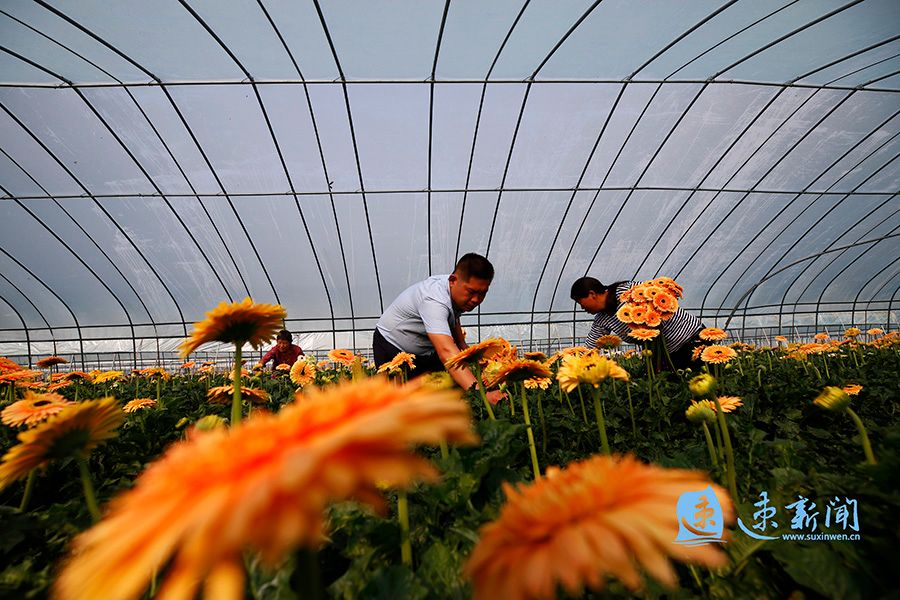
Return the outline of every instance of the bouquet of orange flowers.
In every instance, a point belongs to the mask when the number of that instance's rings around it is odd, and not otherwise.
[[[683,288],[670,277],[661,277],[631,287],[619,296],[619,300],[623,303],[617,311],[616,315],[619,320],[627,324],[630,328],[629,337],[642,341],[646,341],[656,338],[660,333],[659,327],[663,321],[670,319],[678,309],[678,299],[683,296]]]

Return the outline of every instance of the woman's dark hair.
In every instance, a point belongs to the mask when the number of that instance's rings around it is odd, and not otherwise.
[[[285,340],[289,342],[292,342],[292,334],[287,330],[282,329],[284,330],[279,331],[276,338],[278,340]]]
[[[475,253],[467,253],[459,259],[455,267],[454,272],[460,280],[467,281],[472,277],[492,281],[494,274],[494,269],[491,263],[484,257]]]
[[[571,288],[570,295],[571,299],[576,302],[588,296],[591,291],[599,294],[606,290],[606,286],[595,278],[586,276],[580,278],[574,282]]]

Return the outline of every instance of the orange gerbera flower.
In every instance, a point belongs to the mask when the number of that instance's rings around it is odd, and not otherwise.
[[[179,369],[189,369],[195,366],[195,361],[187,361],[185,362],[179,366]]]
[[[139,371],[140,374],[145,376],[149,378],[158,377],[165,379],[169,379],[170,375],[164,368],[158,367],[147,367]]]
[[[823,341],[829,339],[830,335],[825,332],[815,333],[814,338],[816,340]]]
[[[111,397],[81,402],[67,407],[45,422],[18,434],[19,444],[7,451],[0,466],[0,489],[25,476],[34,469],[46,466],[53,459],[76,455],[86,458],[92,449],[102,442],[116,436],[115,431],[124,420],[124,416],[115,399]]]
[[[659,335],[660,331],[657,329],[642,327],[636,327],[631,329],[628,335],[631,338],[643,341],[651,340]]]
[[[630,301],[636,305],[640,305],[649,301],[649,299],[645,292],[646,290],[646,285],[638,284],[629,289],[631,299]]]
[[[258,552],[266,564],[274,565],[294,548],[320,546],[326,529],[325,509],[329,502],[356,499],[383,510],[385,504],[378,485],[406,486],[416,479],[435,479],[438,473],[425,459],[411,451],[412,446],[442,442],[476,443],[468,406],[455,391],[436,392],[419,387],[398,386],[378,377],[307,392],[302,403],[288,404],[277,414],[254,415],[237,428],[213,430],[174,445],[139,477],[135,486],[112,502],[104,520],[74,540],[71,558],[56,581],[54,592],[60,600],[79,598],[138,598],[149,582],[152,573],[172,561],[159,592],[162,597],[193,598],[204,579],[208,598],[239,598],[243,596],[243,550]]]
[[[552,381],[549,377],[538,377],[524,380],[523,385],[528,389],[540,389],[547,390],[552,382]]]
[[[3,409],[0,417],[3,424],[15,427],[23,425],[31,426],[59,413],[65,408],[74,404],[57,393],[48,393],[42,394],[26,391],[22,400],[17,401]]]
[[[63,380],[64,381],[59,381],[51,384],[47,386],[47,391],[50,392],[55,392],[55,391],[72,385],[72,382]]]
[[[14,371],[23,369],[23,367],[17,363],[6,357],[0,357],[0,372],[9,371]]]
[[[7,370],[0,373],[0,383],[14,383],[21,382],[25,380],[39,378],[44,375],[41,371],[25,369],[19,369],[17,370]]]
[[[462,365],[470,365],[475,363],[479,363],[482,359],[488,359],[492,357],[496,354],[509,348],[509,343],[505,340],[498,338],[488,338],[477,344],[468,347],[446,361],[443,365],[449,370],[455,368],[461,368]]]
[[[723,412],[728,413],[733,412],[737,408],[744,405],[740,397],[730,396],[718,396],[718,400]],[[714,410],[715,408],[715,403],[712,403]]]
[[[862,333],[860,329],[855,327],[850,327],[844,332],[844,336],[848,338],[854,338],[858,336]]]
[[[207,398],[210,403],[217,404],[229,404],[233,401],[234,385],[226,385],[210,388],[207,394]],[[244,399],[248,399],[255,404],[259,404],[268,402],[268,393],[264,390],[241,386],[241,393]]]
[[[207,312],[205,320],[195,323],[193,332],[180,346],[182,356],[186,357],[204,343],[216,341],[235,344],[239,346],[249,342],[255,349],[269,341],[282,326],[283,321],[287,315],[285,309],[279,305],[255,303],[248,297],[241,303],[222,303],[211,311]]]
[[[63,364],[67,364],[70,362],[68,360],[60,356],[52,355],[39,360],[34,364],[39,368],[48,368],[56,365]]]
[[[703,351],[706,347],[705,345],[698,345],[692,350],[691,361],[695,361],[699,360],[701,355]]]
[[[644,323],[647,327],[658,327],[664,319],[663,318],[666,313],[661,313],[654,309],[648,309],[645,316]]]
[[[721,505],[726,523],[734,520],[731,502],[726,491],[708,480],[703,472],[664,468],[643,463],[632,457],[596,456],[582,461],[571,463],[564,469],[548,468],[546,476],[529,485],[502,484],[507,500],[497,519],[480,528],[480,540],[464,568],[464,573],[473,581],[475,599],[556,599],[558,584],[571,596],[581,596],[585,587],[598,591],[602,589],[607,576],[619,579],[631,590],[638,590],[643,583],[636,567],[641,567],[666,586],[675,587],[678,580],[667,558],[714,567],[727,565],[727,556],[712,543],[692,546],[673,543],[680,529],[674,508],[683,492],[711,488]]]
[[[669,277],[660,277],[656,279],[648,281],[648,284],[662,287],[677,298],[681,298],[683,295],[683,288],[673,279]]]
[[[884,334],[884,330],[879,328],[872,328],[866,331],[866,333],[871,336],[876,336]]]
[[[291,370],[292,366],[285,363],[284,363],[277,365],[275,368],[276,371],[282,371],[282,372]],[[254,365],[254,369],[256,366],[258,365]]]
[[[501,366],[499,370],[492,374],[490,379],[485,378],[484,384],[486,388],[493,388],[505,382],[510,382],[523,381],[527,379],[538,378],[545,378],[550,377],[551,373],[550,369],[542,363],[535,361],[523,359],[519,359]]]
[[[842,387],[843,391],[849,395],[858,395],[862,390],[864,386],[857,384],[848,384]]]
[[[595,351],[582,355],[571,355],[564,357],[556,376],[560,386],[567,393],[577,388],[580,383],[588,383],[598,388],[600,382],[608,378],[628,381],[628,373],[615,362],[605,357],[601,357]]]
[[[601,336],[597,339],[596,344],[597,348],[609,349],[613,349],[617,348],[622,344],[622,340],[618,335],[611,334]]]
[[[626,303],[621,306],[616,312],[616,316],[618,320],[624,323],[633,323],[633,307],[635,306],[630,303]]]
[[[530,360],[534,360],[539,362],[543,362],[547,360],[547,356],[543,352],[537,351],[530,352],[525,352],[523,355],[524,358]]]
[[[781,343],[787,343],[788,341],[788,339],[784,336],[778,335],[774,337],[775,340]]]
[[[132,413],[145,408],[150,408],[156,406],[157,403],[155,399],[149,398],[137,398],[130,401],[123,406],[123,411],[127,413]]]
[[[558,354],[560,358],[571,355],[582,355],[587,354],[593,352],[593,350],[583,346],[575,346],[560,350]]]
[[[702,361],[710,363],[725,363],[738,356],[735,350],[729,347],[720,345],[710,345],[703,350],[700,357]]]
[[[332,362],[351,366],[355,359],[355,354],[349,350],[345,349],[333,349],[328,352],[328,359]]]
[[[414,361],[416,357],[412,354],[404,352],[400,352],[391,360],[381,365],[377,370],[378,373],[385,373],[396,374],[402,372],[404,366],[410,370],[415,369]]]
[[[726,331],[722,329],[714,327],[708,327],[700,331],[699,336],[702,340],[709,341],[717,341],[726,339],[728,335]]]
[[[316,366],[307,361],[301,357],[293,365],[290,370],[290,380],[296,385],[302,387],[307,385],[310,383],[315,381],[317,371]]]

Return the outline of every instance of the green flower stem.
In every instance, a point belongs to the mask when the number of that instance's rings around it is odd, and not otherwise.
[[[714,429],[716,434],[717,450],[717,455],[721,461],[724,457],[724,444],[720,426],[719,426],[718,420],[714,422]]]
[[[410,526],[409,521],[408,498],[405,490],[398,491],[398,501],[397,506],[398,516],[401,532],[401,559],[403,564],[411,568],[412,566],[412,552],[410,538]]]
[[[630,388],[630,382],[626,381],[625,384],[626,390],[629,406],[629,410],[632,427],[633,436],[636,440],[637,435],[636,430],[636,425],[634,415],[632,399]]]
[[[516,416],[515,415],[515,403],[511,394],[508,397],[509,401],[510,411],[512,417]]]
[[[586,424],[588,422],[585,405],[582,391],[580,383],[577,388],[578,389],[579,397],[581,403],[581,407],[583,416],[583,420]]]
[[[734,455],[730,436],[725,417],[717,396],[713,396],[716,407],[716,415],[721,429],[724,442],[727,473],[727,479],[728,487],[734,503],[738,503],[738,499],[736,487],[736,476],[734,462]]]
[[[541,426],[542,438],[542,457],[546,459],[547,449],[547,437],[548,439],[546,423],[542,406],[541,394],[537,392],[537,404],[539,420]],[[524,383],[523,388],[524,390]]]
[[[710,457],[712,464],[717,467],[718,465],[718,461],[714,444],[708,427],[705,421],[702,425],[705,436]]]
[[[32,469],[29,473],[26,483],[25,490],[20,504],[19,509],[22,512],[26,511],[31,497],[36,477],[36,469]]]
[[[156,396],[157,406],[162,408],[161,393],[161,377],[157,377],[156,384]]]
[[[830,380],[830,376],[827,362],[827,357],[823,355],[823,364],[826,376],[826,378]]]
[[[300,548],[295,555],[295,565],[294,572],[291,578],[291,586],[300,600],[323,600],[325,596],[318,559],[318,554],[316,550],[308,548]]]
[[[556,387],[558,391],[559,401],[562,406],[564,394],[565,396],[565,400],[568,406],[573,417],[575,416],[574,408],[572,406],[568,393],[564,393],[561,386],[557,385]]]
[[[242,344],[239,342],[235,342],[235,356],[233,380],[233,397],[231,415],[231,426],[233,427],[237,425],[241,422],[242,414],[241,381],[241,360]]]
[[[859,432],[861,439],[863,448],[866,458],[868,464],[875,466],[876,462],[865,427],[857,413],[847,406],[846,410],[847,414],[852,418]]]
[[[449,456],[449,453],[447,444],[445,440],[440,440],[439,444],[440,446],[440,450],[442,459],[446,460]]]
[[[528,440],[535,480],[540,479],[540,469],[537,457],[536,448],[533,431],[529,415],[527,399],[525,392],[524,384],[520,384],[521,388],[521,397],[524,420],[525,421]]]
[[[79,456],[76,460],[78,464],[82,483],[87,506],[92,518],[95,523],[99,521],[101,517],[90,475],[87,463],[87,459]]]
[[[477,382],[480,395],[490,419],[492,421],[496,419],[491,406],[486,396],[486,392],[484,386],[481,375],[481,368],[477,361],[470,365]]]
[[[592,392],[595,414],[601,441],[602,451],[607,455],[611,454],[606,431],[605,422],[599,388],[595,387],[592,387]]]

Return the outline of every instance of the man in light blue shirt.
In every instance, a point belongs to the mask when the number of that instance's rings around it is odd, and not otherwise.
[[[373,351],[376,367],[388,362],[401,351],[415,355],[414,376],[443,369],[444,362],[468,347],[459,321],[460,313],[472,311],[484,300],[494,275],[493,265],[484,257],[470,252],[460,258],[452,274],[432,276],[405,289],[385,311],[377,323],[373,338]],[[468,389],[476,382],[474,377],[467,369],[454,369],[449,373],[463,389]],[[501,396],[500,391],[489,392],[489,399]]]

